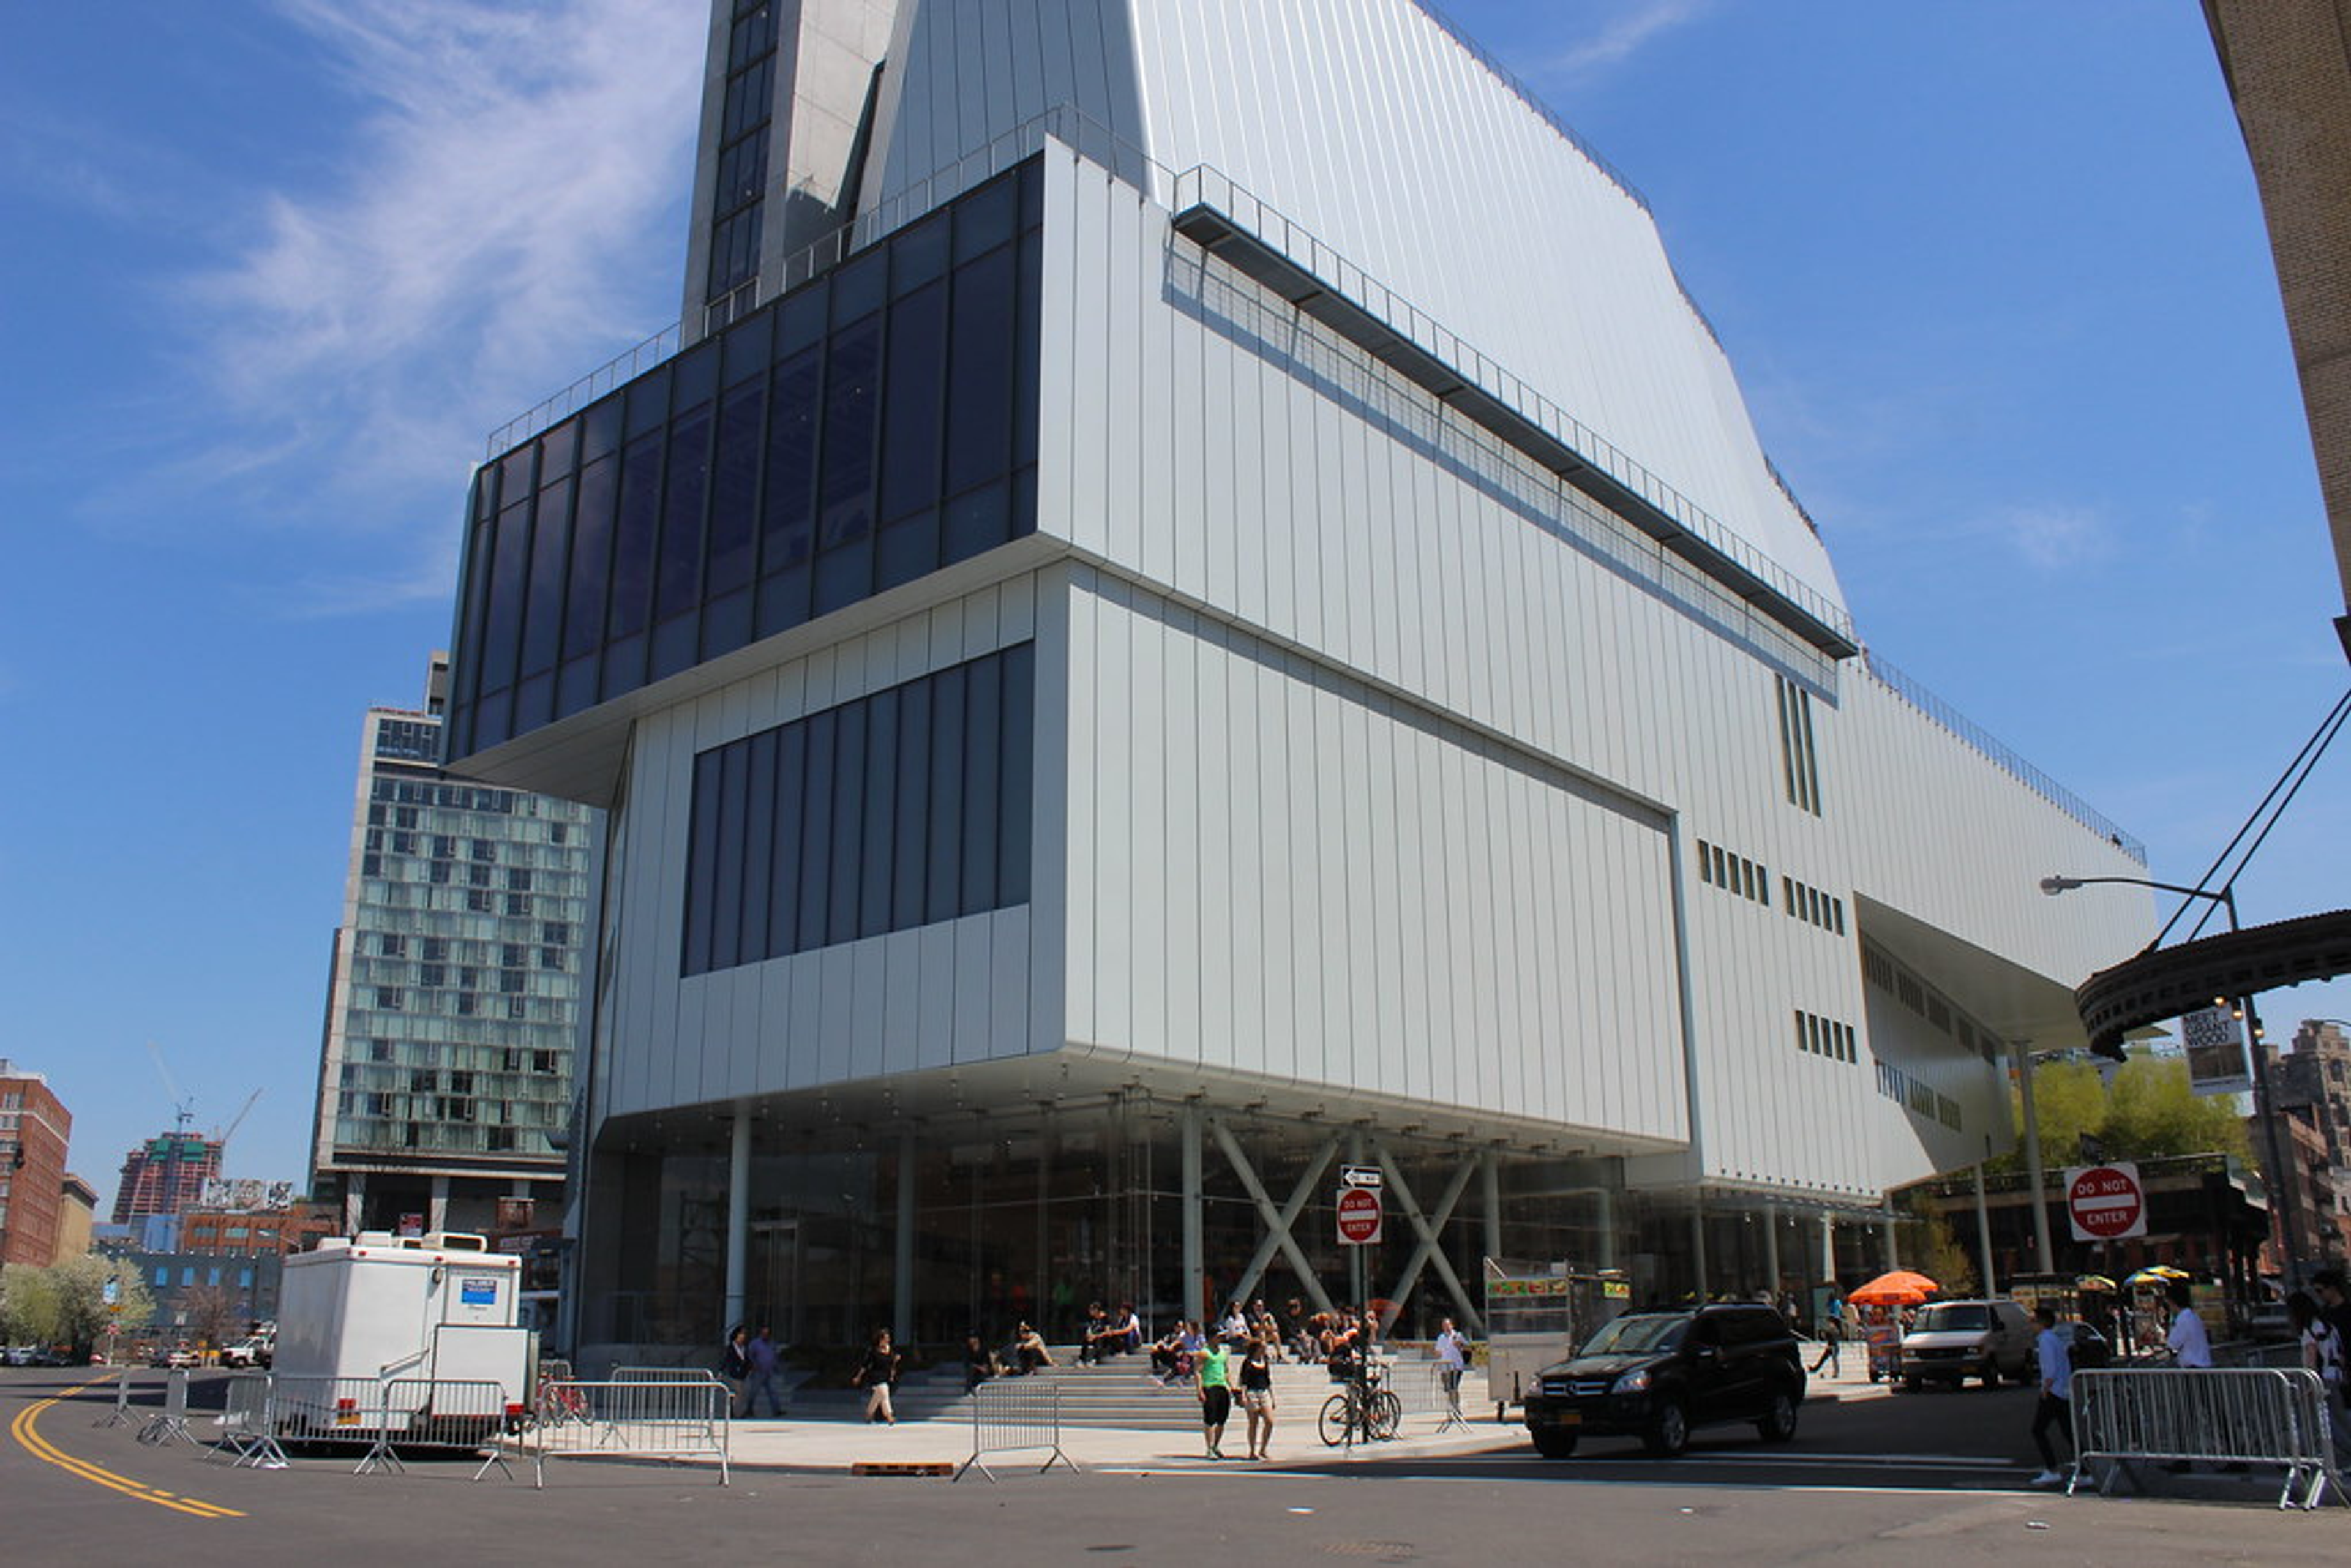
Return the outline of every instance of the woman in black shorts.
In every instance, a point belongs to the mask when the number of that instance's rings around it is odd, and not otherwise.
[[[1249,1340],[1239,1370],[1240,1395],[1247,1423],[1248,1458],[1268,1459],[1275,1407],[1271,1372],[1272,1352],[1268,1341],[1261,1335]]]

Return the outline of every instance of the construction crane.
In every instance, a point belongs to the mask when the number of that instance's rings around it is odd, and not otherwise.
[[[159,1046],[151,1040],[146,1044],[146,1048],[163,1083],[173,1108],[175,1122],[174,1134],[184,1134],[193,1118],[194,1097],[183,1095],[178,1084],[170,1072]]]
[[[229,1141],[240,1126],[263,1092],[263,1087],[257,1087],[249,1096],[236,1115],[228,1124],[225,1130],[215,1132],[213,1140],[220,1145],[225,1162],[225,1148]]]

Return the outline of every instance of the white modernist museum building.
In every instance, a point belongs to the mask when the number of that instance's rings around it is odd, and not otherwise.
[[[684,328],[671,350],[508,432],[475,480],[458,625],[449,760],[473,776],[611,810],[580,1123],[573,1338],[580,1348],[701,1342],[744,1315],[801,1341],[850,1340],[877,1322],[935,1342],[1030,1318],[1057,1337],[1087,1299],[1132,1300],[1155,1319],[1236,1293],[1321,1303],[1350,1293],[1332,1211],[1342,1166],[1380,1168],[1389,1216],[1364,1286],[1416,1330],[1447,1312],[1476,1322],[1483,1260],[1625,1271],[1636,1297],[1806,1285],[1876,1268],[1886,1188],[2012,1147],[2006,1074],[2015,1051],[2079,1043],[2069,988],[2141,944],[2146,904],[2042,899],[2038,877],[2143,873],[2128,840],[1863,651],[1820,537],[1761,451],[1723,349],[1677,282],[1642,198],[1468,43],[1408,0],[718,0],[713,20]]]

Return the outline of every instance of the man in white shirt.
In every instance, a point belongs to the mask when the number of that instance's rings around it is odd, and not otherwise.
[[[1440,1364],[1443,1388],[1449,1411],[1457,1416],[1459,1412],[1459,1388],[1468,1362],[1468,1342],[1450,1317],[1443,1318],[1434,1346]]]
[[[2072,1431],[2070,1410],[2071,1348],[2070,1339],[2057,1332],[2055,1309],[2044,1304],[2035,1309],[2034,1317],[2040,1327],[2035,1347],[2039,1372],[2040,1396],[2031,1433],[2040,1453],[2044,1469],[2030,1483],[2036,1487],[2053,1487],[2063,1482],[2055,1452],[2048,1434],[2052,1426],[2062,1426],[2071,1446]]]
[[[2212,1364],[2209,1337],[2202,1321],[2190,1305],[2190,1290],[2186,1281],[2173,1280],[2168,1285],[2167,1293],[2171,1303],[2178,1311],[2166,1339],[2177,1365],[2185,1368],[2210,1368]]]

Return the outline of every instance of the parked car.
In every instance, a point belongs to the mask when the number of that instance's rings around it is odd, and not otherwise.
[[[151,1359],[152,1367],[170,1369],[193,1368],[200,1364],[200,1358],[191,1347],[185,1344],[157,1346]]]
[[[1916,1392],[1928,1381],[1943,1381],[1957,1390],[1970,1377],[1980,1377],[1986,1386],[1995,1386],[2003,1375],[2022,1384],[2032,1379],[2034,1326],[2018,1302],[2004,1299],[1934,1302],[1919,1309],[1911,1329],[1902,1336],[1899,1347],[1899,1375],[1904,1389]]]
[[[272,1347],[269,1341],[256,1336],[227,1344],[220,1351],[219,1361],[222,1366],[234,1368],[269,1367],[272,1360]]]
[[[1548,1458],[1570,1458],[1583,1435],[1636,1435],[1652,1454],[1671,1458],[1683,1452],[1693,1428],[1723,1423],[1753,1422],[1764,1441],[1786,1441],[1793,1437],[1806,1383],[1798,1344],[1784,1318],[1768,1306],[1727,1303],[1690,1310],[1622,1315],[1599,1329],[1574,1357],[1543,1369],[1524,1402],[1526,1423],[1536,1449]]]
[[[0,1364],[11,1366],[27,1366],[38,1364],[35,1358],[40,1354],[37,1347],[26,1345],[6,1347],[4,1351],[0,1351]]]

